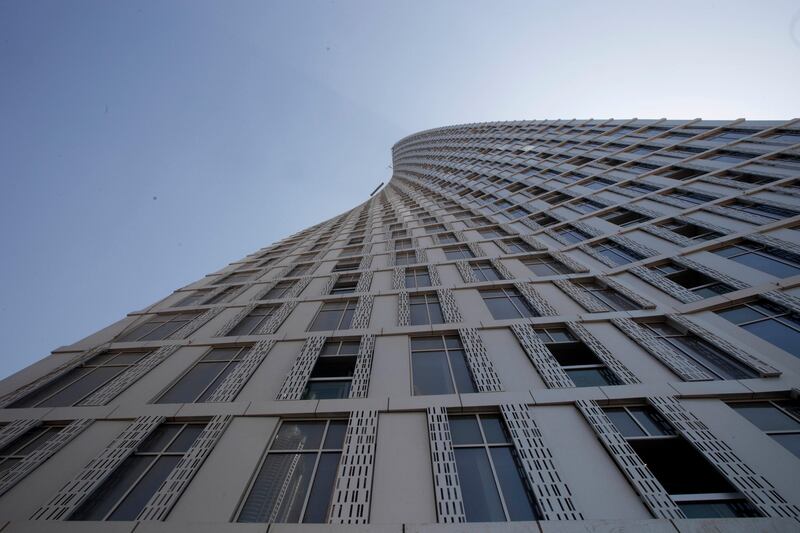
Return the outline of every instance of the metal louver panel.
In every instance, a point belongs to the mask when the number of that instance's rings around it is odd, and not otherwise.
[[[476,386],[479,392],[493,392],[503,390],[499,377],[495,371],[479,332],[474,328],[460,328],[458,331],[465,350],[465,357]]]
[[[250,348],[247,353],[231,373],[227,375],[220,385],[217,388],[208,398],[205,402],[232,402],[250,378],[255,372],[276,342],[275,340],[265,340],[257,343]]]
[[[544,382],[550,388],[564,388],[575,387],[575,385],[546,346],[535,332],[532,326],[525,324],[512,324],[511,329],[528,357]]]
[[[427,407],[427,416],[435,496],[436,502],[438,523],[462,523],[466,521],[463,501],[451,438],[448,417],[445,407]]]
[[[451,289],[437,289],[437,293],[440,304],[445,322],[450,323],[459,323],[463,321],[462,317],[452,293]]]
[[[500,409],[519,457],[526,478],[545,520],[583,520],[582,514],[576,509],[569,487],[562,479],[556,467],[552,454],[527,405],[523,404],[501,404]]]
[[[567,322],[566,324],[570,331],[580,340],[625,384],[636,384],[641,381],[599,341],[581,324],[577,322]]]
[[[349,397],[352,398],[366,398],[368,393],[373,358],[375,346],[375,335],[371,334],[361,336]]]
[[[334,524],[369,524],[372,482],[374,466],[378,418],[378,410],[357,410],[351,412],[346,432],[342,454],[338,469],[331,502],[328,522]]]
[[[515,282],[514,285],[517,290],[524,296],[526,300],[537,313],[542,316],[553,316],[558,315],[557,310],[550,305],[545,298],[540,295],[530,284],[522,282]]]

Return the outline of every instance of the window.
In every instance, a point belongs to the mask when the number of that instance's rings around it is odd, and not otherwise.
[[[410,325],[436,324],[444,323],[441,307],[437,295],[433,293],[427,293],[425,294],[418,294],[410,295],[409,299],[410,307]]]
[[[782,401],[767,401],[730,403],[728,405],[783,446],[800,459],[800,406],[794,401],[780,400]]]
[[[666,491],[688,518],[739,517],[751,517],[760,516],[757,510],[707,461],[703,455],[681,436],[677,435],[674,429],[661,415],[647,405],[604,409],[607,416]]]
[[[545,213],[540,213],[530,217],[529,219],[543,227],[549,226],[559,222],[560,221],[551,216]]]
[[[211,296],[213,291],[211,289],[194,291],[172,306],[174,307],[179,307],[201,305],[207,305],[226,302],[230,301],[236,292],[240,290],[242,286],[235,286],[227,287],[215,296]]]
[[[800,315],[781,306],[764,300],[758,300],[724,309],[716,312],[722,317],[755,335],[795,356],[800,358]]]
[[[350,328],[357,303],[357,300],[342,300],[344,301],[327,302],[323,304],[320,310],[309,328],[309,331],[320,331],[342,329],[346,329]]]
[[[510,253],[525,253],[534,251],[534,248],[529,244],[521,239],[517,238],[513,238],[502,241],[508,249]]]
[[[579,200],[569,205],[573,209],[581,213],[588,213],[596,211],[605,207],[605,205],[590,199],[582,199],[584,200]]]
[[[645,258],[644,256],[624,246],[612,241],[604,241],[600,243],[592,245],[592,248],[599,254],[608,259],[617,266],[641,260]]]
[[[714,253],[744,265],[777,277],[782,278],[800,274],[800,256],[788,251],[773,247],[748,241],[743,241],[736,244],[717,249]]]
[[[411,268],[405,270],[405,288],[414,288],[427,287],[431,286],[431,281],[429,272],[427,268]]]
[[[505,319],[513,319],[538,316],[535,310],[530,306],[525,298],[514,288],[501,288],[497,289],[482,290],[480,293],[486,305],[489,309],[494,319],[500,320]]]
[[[619,385],[624,384],[584,343],[579,341],[567,328],[549,327],[547,328],[536,328],[535,332],[546,346],[556,360],[577,387]]]
[[[337,399],[348,398],[350,391],[359,348],[359,341],[328,340],[326,341],[311,373],[303,395],[303,399]]]
[[[640,324],[648,329],[663,341],[670,345],[678,351],[692,360],[705,370],[720,379],[745,379],[758,377],[757,373],[750,368],[732,358],[727,354],[710,343],[690,332],[683,333],[665,323],[645,323]]]
[[[592,237],[592,236],[580,229],[568,225],[554,231],[564,241],[569,244],[577,243]]]
[[[486,239],[493,239],[508,236],[508,233],[503,230],[499,228],[488,228],[479,230],[480,235]]]
[[[347,420],[283,420],[252,482],[238,515],[237,522],[312,523],[325,523],[327,516],[347,427]]]
[[[406,250],[412,248],[412,240],[409,238],[405,238],[403,239],[399,239],[395,241],[394,246],[394,250]]]
[[[212,348],[204,355],[167,390],[157,399],[154,403],[185,403],[204,402],[212,395],[227,376],[236,368],[251,347],[227,347],[225,348]]]
[[[437,235],[438,242],[441,244],[449,244],[458,242],[458,239],[451,233],[445,233]]]
[[[659,190],[659,187],[646,183],[634,181],[626,183],[623,187],[642,194],[647,194]]]
[[[221,279],[216,281],[217,284],[224,283],[237,283],[249,280],[251,278],[258,272],[256,271],[252,271],[248,272],[236,272],[229,275]]]
[[[670,230],[675,233],[683,236],[695,241],[705,241],[714,239],[722,236],[722,234],[712,230],[690,223],[675,219],[671,219],[657,225]]]
[[[121,334],[115,341],[120,342],[158,340],[165,339],[185,326],[200,315],[200,312],[184,312],[180,313],[159,314],[155,315],[148,321],[135,327],[126,333]]]
[[[572,281],[597,300],[616,311],[639,310],[640,306],[622,294],[610,287],[601,284],[595,281]]]
[[[268,322],[278,308],[278,305],[261,305],[256,307],[246,316],[232,329],[225,336],[234,336],[255,334],[262,326]]]
[[[695,270],[673,262],[670,262],[665,264],[651,267],[651,269],[662,274],[666,278],[700,296],[706,298],[732,292],[734,288],[722,282],[717,281],[709,276]]]
[[[294,286],[296,282],[290,281],[282,281],[278,283],[263,296],[260,298],[263,300],[282,299],[280,298],[288,297],[290,291]]]
[[[354,247],[344,248],[340,251],[339,257],[351,257],[357,255],[361,254],[360,253],[361,248],[357,246]]]
[[[433,224],[435,225],[428,226],[424,229],[426,229],[426,233],[431,234],[439,232],[445,231],[446,228],[441,224]]]
[[[529,268],[532,272],[538,276],[546,276],[566,274],[570,274],[574,272],[565,265],[548,256],[533,256],[535,257],[523,258],[522,263]]]
[[[68,520],[94,520],[133,521],[186,453],[205,427],[204,423],[168,423],[158,426],[137,448],[70,516]]]
[[[651,217],[623,208],[619,208],[600,216],[605,220],[616,225],[623,227],[632,225],[652,219]]]
[[[403,251],[395,253],[395,265],[399,266],[417,263],[416,253],[413,251]]]
[[[472,414],[463,416],[449,416],[449,425],[467,522],[530,521],[541,519],[534,498],[522,474],[522,470],[516,450],[511,441],[504,423],[498,414]]]
[[[755,215],[773,220],[780,220],[798,215],[800,212],[779,207],[755,202],[747,200],[736,200],[724,206],[744,213],[750,215]]]
[[[60,432],[65,426],[61,424],[41,424],[25,432],[0,449],[0,480],[7,471],[14,467],[33,453],[42,448]]]
[[[145,351],[122,351],[117,350],[103,352],[31,392],[9,405],[9,408],[70,406],[75,405],[108,383],[117,376],[138,362],[149,353]]]
[[[358,270],[360,265],[361,260],[357,259],[353,260],[342,260],[336,263],[331,272],[338,272],[351,271]]]
[[[356,292],[356,289],[360,278],[360,274],[350,274],[346,275],[341,275],[334,284],[329,294],[347,294]]]
[[[478,263],[469,264],[473,274],[478,281],[494,281],[503,279],[497,270],[488,262],[482,262]]]
[[[438,336],[411,337],[411,354],[413,389],[413,395],[430,395],[477,392],[467,365],[462,344],[457,335],[436,335]]]
[[[665,193],[665,196],[677,199],[696,205],[702,204],[716,200],[716,198],[712,196],[691,191],[686,191],[678,189]]]
[[[459,245],[446,248],[444,250],[445,255],[448,260],[454,260],[467,259],[475,257],[471,250],[465,245]]]
[[[391,235],[391,239],[395,239],[404,238],[408,236],[407,230],[403,229],[402,230],[398,230],[392,231]]]

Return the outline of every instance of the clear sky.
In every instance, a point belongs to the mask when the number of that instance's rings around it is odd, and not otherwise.
[[[390,177],[390,146],[403,136],[426,128],[473,121],[572,118],[786,118],[800,116],[800,1],[722,1],[419,1],[172,1],[0,0],[0,237],[4,259],[0,263],[0,378],[168,294],[173,290],[282,237],[337,214],[366,199],[374,187]]]

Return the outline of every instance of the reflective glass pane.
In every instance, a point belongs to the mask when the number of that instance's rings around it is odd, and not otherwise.
[[[733,501],[715,501],[693,502],[684,502],[677,504],[688,518],[716,518],[749,517],[757,517],[761,516],[755,508],[745,500],[737,500]]]
[[[767,402],[754,402],[750,403],[737,403],[731,404],[731,407],[759,428],[765,431],[788,430],[800,430],[800,423],[789,416],[776,407]]]
[[[182,457],[177,456],[161,456],[144,476],[140,480],[132,491],[127,494],[120,504],[107,519],[112,520],[130,521],[135,519],[153,495],[177,464]]]
[[[623,409],[605,409],[605,413],[620,433],[626,437],[637,437],[646,435],[644,431],[639,427],[631,416]]]
[[[311,381],[307,383],[303,398],[306,399],[342,399],[348,397],[351,389],[351,380],[334,380],[332,381]]]
[[[468,522],[482,522],[505,521],[505,516],[485,449],[481,448],[458,448],[454,449],[459,480],[461,486],[466,518]]]
[[[190,424],[183,429],[180,434],[170,445],[167,450],[167,452],[187,452],[191,446],[205,428],[205,424]]]
[[[334,453],[324,453],[320,455],[316,473],[309,498],[303,521],[307,523],[322,523],[326,522],[328,510],[336,477],[337,469],[341,453],[336,452]]]
[[[589,369],[566,369],[565,371],[577,387],[602,386],[620,384],[617,378],[607,369],[595,368]]]
[[[505,319],[514,319],[522,317],[508,298],[493,298],[491,299],[483,299],[489,309],[494,319],[500,320]]]
[[[509,514],[509,520],[516,521],[530,521],[538,519],[534,504],[531,498],[512,453],[512,447],[497,447],[491,449],[492,459],[505,503]]]
[[[450,350],[449,355],[457,390],[460,393],[469,393],[478,392],[474,384],[463,353],[461,350]]]
[[[800,459],[800,433],[793,433],[791,434],[775,434],[770,436],[777,441],[792,453]]]
[[[659,415],[649,408],[645,407],[632,407],[628,409],[633,416],[646,430],[651,436],[662,435],[671,435],[675,434],[674,429],[664,420]]]
[[[504,423],[499,415],[480,415],[481,422],[486,440],[489,443],[505,443],[509,442]]]
[[[448,416],[452,442],[456,445],[467,444],[482,444],[483,442],[477,420],[475,416]]]
[[[438,349],[443,348],[444,344],[443,343],[442,337],[438,336],[433,337],[416,337],[411,339],[411,350],[419,350]]]
[[[735,261],[748,266],[780,278],[792,276],[800,273],[800,268],[796,267],[756,253],[747,253],[731,258]]]
[[[126,367],[117,367],[111,366],[96,368],[54,395],[38,404],[41,407],[64,406],[71,406],[83,399],[122,372],[126,370]]]
[[[70,517],[69,520],[102,520],[155,459],[151,457],[134,455],[127,458],[89,497]]]
[[[149,435],[137,449],[140,452],[161,452],[173,439],[181,429],[181,424],[161,424]]]
[[[437,351],[431,352],[416,353],[412,354],[413,386],[415,395],[438,394],[449,394],[455,392],[452,381],[445,353]]]
[[[746,330],[760,337],[770,343],[796,356],[800,357],[800,332],[793,329],[777,320],[769,319],[741,326]]]
[[[221,362],[215,362],[211,363],[199,363],[193,367],[185,374],[165,393],[158,399],[156,403],[185,403],[194,402],[208,385],[212,382],[227,365],[227,363]]]
[[[328,449],[339,449],[343,446],[347,425],[347,420],[335,420],[330,422],[324,442],[323,448]]]
[[[311,479],[317,454],[284,454],[269,454],[266,459],[256,478],[239,516],[238,522],[298,522]]]
[[[325,425],[325,421],[286,421],[282,423],[270,449],[277,450],[302,450],[315,449],[319,448]]]

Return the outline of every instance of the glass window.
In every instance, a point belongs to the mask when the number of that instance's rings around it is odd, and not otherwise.
[[[479,263],[474,263],[470,264],[471,269],[475,278],[480,282],[485,281],[494,281],[503,279],[497,270],[488,262],[481,262]]]
[[[251,347],[227,347],[225,348],[213,348],[206,353],[157,399],[155,403],[183,403],[204,402],[213,394],[224,380],[238,365]]]
[[[98,520],[133,521],[190,448],[205,427],[205,423],[167,423],[159,426],[139,446],[70,516],[68,520],[94,521]]]
[[[340,399],[349,397],[354,372],[356,364],[359,346],[359,341],[345,341],[327,340],[319,356],[311,373],[303,395],[303,399]]]
[[[437,295],[433,293],[427,293],[425,294],[418,294],[410,295],[409,299],[410,309],[410,325],[436,324],[444,323],[444,319],[439,301]]]
[[[432,285],[428,268],[414,268],[405,270],[405,288],[413,288],[428,287]]]
[[[499,288],[497,289],[489,289],[480,291],[481,296],[489,309],[494,319],[500,320],[505,319],[513,319],[538,316],[536,312],[522,295],[514,288]]]
[[[261,305],[256,307],[246,316],[231,330],[225,336],[233,336],[257,334],[260,329],[268,323],[270,319],[275,313],[279,306],[277,305]]]
[[[124,332],[115,340],[119,342],[157,340],[161,340],[165,339],[185,326],[200,315],[200,312],[183,312],[179,313],[159,314],[155,315],[146,322],[135,327],[128,332]]]
[[[795,216],[800,212],[792,210],[767,204],[765,204],[739,199],[727,204],[726,207],[739,211],[749,215],[755,215],[773,220],[780,220]]]
[[[454,260],[467,259],[475,257],[471,250],[465,245],[460,245],[456,246],[450,247],[444,249],[445,256],[449,260]]]
[[[479,414],[449,417],[457,470],[462,492],[467,522],[524,521],[532,521],[540,518],[534,498],[524,478],[516,451],[507,434],[504,423],[498,415]]]
[[[515,238],[503,240],[503,244],[509,249],[509,253],[522,253],[533,252],[534,248],[529,244],[521,239]]]
[[[562,228],[555,230],[555,233],[565,242],[569,244],[573,244],[581,242],[592,237],[591,235],[581,230],[568,225]]]
[[[643,323],[642,325],[662,340],[715,376],[720,379],[745,379],[758,377],[757,373],[749,367],[739,362],[712,344],[688,331],[684,334],[666,323]]]
[[[360,279],[360,274],[341,275],[334,284],[331,289],[330,294],[348,294],[356,292],[357,287]]]
[[[310,326],[308,331],[320,331],[342,329],[350,329],[353,317],[358,300],[344,300],[342,301],[325,302]]]
[[[735,488],[697,449],[675,431],[669,423],[655,410],[648,406],[627,406],[615,408],[605,408],[604,412],[669,495],[688,516],[703,518],[722,516],[751,517],[761,515]]]
[[[744,265],[781,278],[800,274],[800,256],[784,250],[748,241],[744,241],[739,243],[714,250],[714,253]]]
[[[534,330],[559,364],[577,387],[620,385],[624,384],[595,354],[587,345],[577,339],[567,328],[553,327],[547,327]]]
[[[529,268],[532,272],[538,276],[546,276],[566,274],[570,274],[574,272],[565,265],[549,256],[535,256],[522,259],[523,264]]]
[[[64,427],[64,425],[58,424],[41,424],[25,432],[0,449],[0,480],[4,476],[5,472],[14,467],[33,453],[42,448],[55,437]]]
[[[64,374],[52,380],[10,404],[8,408],[73,406],[79,403],[149,354],[145,351],[121,351],[117,350],[103,352],[70,370]]]
[[[649,220],[651,217],[623,208],[619,208],[600,216],[605,220],[616,225],[623,227],[632,225]]]
[[[411,352],[413,391],[413,395],[430,395],[477,392],[467,365],[462,344],[457,335],[436,335],[438,336],[411,337]]]
[[[296,282],[292,281],[283,281],[278,283],[271,289],[260,298],[263,300],[279,299],[290,296],[289,295],[290,290],[294,287]]]
[[[249,280],[259,272],[257,271],[251,271],[247,272],[239,272],[233,273],[215,282],[219,284],[222,283],[238,283]]]
[[[660,273],[666,278],[696,294],[705,298],[711,297],[730,292],[736,289],[726,284],[718,281],[707,275],[674,262],[669,263],[652,267],[650,268]]]
[[[613,310],[617,311],[638,310],[640,306],[619,292],[607,286],[601,284],[595,281],[574,281],[574,283],[580,287],[596,300]]]
[[[415,251],[402,251],[395,253],[395,265],[399,266],[413,264],[418,263]]]
[[[613,263],[617,265],[621,265],[641,260],[645,258],[643,255],[617,243],[612,241],[605,241],[591,246],[599,254],[607,258]]]
[[[718,232],[687,222],[675,219],[671,219],[657,225],[670,230],[675,233],[695,241],[702,241],[711,240],[722,236],[722,234]]]
[[[800,357],[800,315],[776,304],[763,300],[756,301],[717,311],[719,315],[742,328],[760,337],[766,341],[797,357]]]
[[[358,270],[361,262],[358,258],[357,260],[342,260],[336,263],[331,272],[341,272]]]
[[[326,420],[298,421],[284,420],[276,433],[238,513],[237,522],[278,523],[322,523],[326,522],[347,425],[347,420]]]

